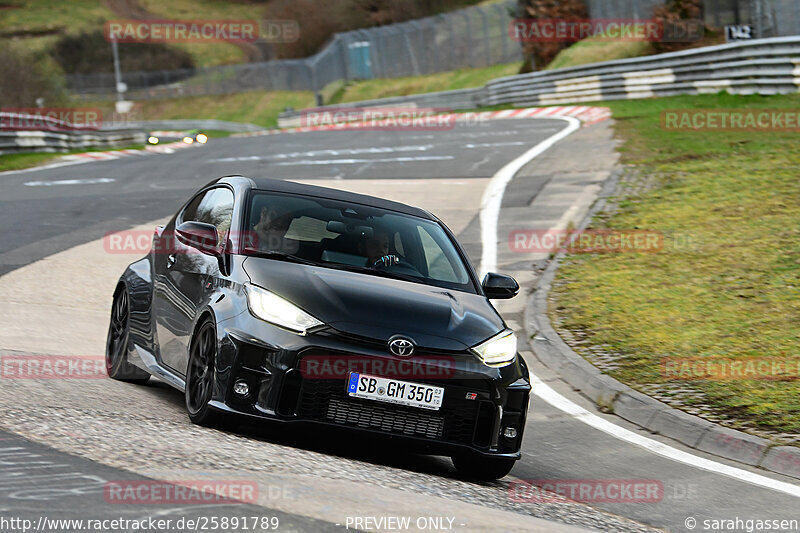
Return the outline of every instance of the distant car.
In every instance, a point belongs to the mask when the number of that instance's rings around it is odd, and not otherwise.
[[[457,470],[471,478],[490,481],[505,476],[519,457],[531,388],[526,363],[517,352],[517,340],[488,299],[514,297],[519,287],[511,277],[488,273],[481,284],[465,253],[448,228],[427,211],[382,199],[285,181],[234,177],[216,179],[196,193],[165,226],[155,229],[150,254],[126,268],[114,292],[106,355],[108,374],[117,380],[145,383],[152,373],[183,392],[190,420],[200,425],[218,425],[236,415],[283,422],[319,424],[352,429],[354,440],[366,432],[390,436],[422,452],[452,457]]]
[[[177,141],[181,141],[187,144],[194,144],[192,143],[204,144],[208,142],[208,136],[196,129],[184,132],[166,131],[161,131],[151,132],[148,138],[148,144],[155,145],[164,142]]]

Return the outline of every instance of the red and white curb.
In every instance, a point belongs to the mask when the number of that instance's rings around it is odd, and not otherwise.
[[[118,159],[124,157],[137,155],[140,156],[152,153],[168,154],[173,153],[177,149],[188,148],[190,145],[181,141],[177,141],[171,143],[145,146],[144,149],[138,149],[118,150],[98,152],[89,152],[64,156],[62,160],[68,161],[85,160],[109,160]]]
[[[522,118],[574,117],[581,121],[584,127],[609,119],[611,115],[610,109],[605,107],[585,106],[552,106],[494,111],[451,113],[446,113],[435,116],[442,122],[469,122],[474,123],[492,120]],[[340,130],[389,128],[397,126],[397,119],[388,118],[378,120],[345,122],[321,125],[279,128],[231,135],[231,137],[246,137],[290,133]],[[331,114],[335,113],[336,109],[330,109]],[[415,108],[409,108],[409,112],[413,112]],[[373,112],[380,108],[371,108]],[[404,129],[414,129],[412,126]]]
[[[148,155],[142,150],[129,149],[125,150],[118,150],[98,152],[89,152],[77,154],[66,155],[61,158],[62,161],[77,161],[92,160],[96,161],[117,159],[124,157],[139,155]]]
[[[98,161],[105,161],[137,156],[147,156],[155,154],[173,154],[177,149],[187,148],[191,146],[181,141],[161,145],[147,146],[143,149],[129,149],[123,150],[97,151],[74,154],[70,154],[62,156],[55,162],[49,164],[22,169],[0,172],[0,175],[32,172]]]
[[[609,119],[611,116],[611,110],[605,107],[583,106],[553,106],[551,107],[541,107],[485,112],[477,113],[485,119],[483,120],[517,118],[532,118],[563,117],[567,116],[576,118],[581,121],[584,127]]]
[[[144,148],[148,152],[162,154],[169,154],[173,153],[177,150],[191,147],[194,144],[189,144],[182,141],[171,142],[167,144],[149,145]]]

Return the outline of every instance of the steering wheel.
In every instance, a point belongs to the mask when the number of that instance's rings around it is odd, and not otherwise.
[[[423,275],[409,262],[397,255],[393,254],[388,254],[383,256],[374,262],[372,266],[375,268],[384,269],[388,270],[389,269],[395,270],[396,267],[399,272],[397,273],[402,273],[402,270],[408,270],[413,275],[420,277]]]

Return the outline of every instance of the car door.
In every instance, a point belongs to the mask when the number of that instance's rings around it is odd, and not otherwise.
[[[233,192],[225,187],[215,187],[202,192],[195,196],[164,230],[161,238],[170,240],[161,246],[155,261],[155,276],[154,311],[161,363],[185,376],[193,324],[200,308],[205,304],[206,286],[218,286],[212,281],[221,275],[218,257],[203,253],[178,241],[175,237],[175,228],[184,222],[193,221],[214,225],[217,229],[219,242],[225,243],[231,223],[234,200]]]

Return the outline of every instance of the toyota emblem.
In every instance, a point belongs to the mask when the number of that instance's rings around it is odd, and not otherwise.
[[[415,347],[414,343],[409,339],[402,337],[396,337],[392,339],[391,338],[388,344],[390,352],[396,356],[401,357],[409,357],[413,355]]]

